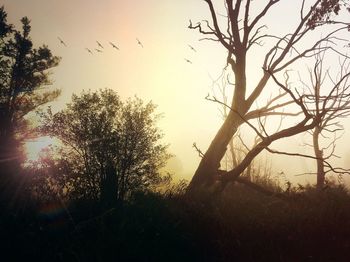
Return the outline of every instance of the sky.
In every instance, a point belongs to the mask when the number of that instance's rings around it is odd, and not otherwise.
[[[164,114],[158,125],[165,133],[164,141],[170,144],[169,151],[176,156],[170,161],[169,168],[182,178],[190,179],[200,160],[197,153],[191,145],[195,142],[204,152],[220,126],[222,120],[217,105],[205,100],[207,93],[213,94],[212,79],[219,76],[225,64],[225,53],[219,44],[211,41],[199,41],[202,36],[197,32],[188,28],[190,18],[193,22],[209,19],[208,9],[204,1],[194,0],[128,0],[49,0],[3,0],[2,3],[8,13],[8,21],[17,25],[21,17],[28,16],[32,26],[32,39],[37,46],[47,44],[54,54],[62,58],[60,65],[52,71],[53,88],[62,89],[62,95],[52,104],[53,110],[59,110],[69,101],[73,92],[79,94],[82,90],[108,88],[115,89],[123,99],[136,95],[145,101],[152,100],[158,107],[157,112]],[[284,1],[280,9],[272,10],[272,20],[265,19],[272,29],[283,33],[287,27],[293,24],[293,16],[285,15],[298,9],[298,5],[290,5],[291,1]],[[254,82],[261,74],[261,58],[261,53],[256,51],[249,57],[250,75],[248,82]],[[276,171],[286,170],[285,160],[276,160]],[[292,138],[286,142],[286,146],[301,144],[300,138]],[[339,149],[345,153],[349,153],[343,143]],[[303,159],[298,165],[311,166]],[[113,42],[120,50],[113,49],[109,42]],[[32,142],[33,151],[41,146]],[[68,46],[60,44],[59,36]],[[95,48],[101,49],[103,53],[96,53]],[[104,48],[99,48],[96,41],[100,42]],[[136,38],[142,42],[143,48],[138,44]],[[92,49],[93,54],[88,53],[86,48]],[[197,51],[192,50],[189,45],[193,46]],[[192,61],[188,64],[185,59]]]

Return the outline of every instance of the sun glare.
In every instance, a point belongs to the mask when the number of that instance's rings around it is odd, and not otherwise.
[[[54,140],[51,138],[47,136],[43,137],[41,137],[33,140],[27,141],[24,146],[25,153],[26,157],[26,161],[34,161],[39,159],[40,154],[42,151],[44,149],[48,147],[54,143]]]

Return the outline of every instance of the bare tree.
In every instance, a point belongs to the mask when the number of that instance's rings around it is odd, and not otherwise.
[[[240,162],[244,159],[252,147],[256,146],[260,140],[258,135],[256,133],[249,145],[243,136],[245,130],[240,127],[238,131],[233,136],[228,145],[228,149],[221,162],[224,170],[227,171],[232,169],[238,166]],[[222,103],[218,108],[223,121],[225,121],[231,108],[227,107],[229,94],[234,84],[230,82],[230,75],[225,68],[217,79],[213,79],[212,87],[214,96],[218,93],[218,97],[221,97]],[[271,176],[271,162],[270,165],[266,159],[265,162],[266,166],[264,168],[258,161],[254,161],[243,173],[242,176],[250,181],[258,180],[266,182],[267,178]],[[261,134],[269,116],[263,116],[258,123],[258,129]],[[276,132],[280,130],[284,116],[280,115],[280,120],[276,127]],[[267,100],[267,104],[273,104],[272,97]],[[277,97],[279,98],[284,96],[288,93],[284,92],[284,93]]]
[[[304,83],[311,95],[309,95],[310,102],[309,107],[314,110],[316,116],[320,116],[320,120],[313,130],[308,131],[312,136],[312,144],[306,144],[313,148],[315,158],[317,166],[316,170],[317,180],[317,186],[320,190],[324,186],[326,174],[331,173],[339,175],[350,172],[342,168],[335,168],[330,166],[327,161],[328,161],[333,157],[339,157],[335,154],[336,142],[342,137],[338,133],[343,131],[343,127],[340,122],[340,119],[350,116],[350,86],[349,82],[350,72],[349,70],[350,64],[347,58],[339,61],[339,69],[338,74],[334,79],[329,69],[324,69],[324,55],[317,55],[313,69],[309,69],[311,88],[305,83]],[[333,94],[329,97],[325,96],[324,91],[325,87],[331,90]],[[324,146],[321,145],[321,139],[323,138],[329,142]],[[321,115],[321,111],[325,111],[325,113]]]
[[[220,162],[224,155],[231,139],[241,125],[245,123],[249,124],[248,120],[266,115],[274,115],[276,110],[284,106],[283,104],[269,104],[263,107],[252,110],[252,106],[266,87],[269,79],[273,76],[277,80],[274,75],[288,68],[300,59],[312,56],[320,52],[330,49],[330,47],[321,47],[322,43],[331,41],[335,42],[337,33],[348,28],[347,24],[331,21],[332,14],[338,14],[340,7],[340,1],[314,0],[311,6],[307,7],[304,0],[300,1],[300,8],[299,13],[294,15],[300,19],[291,32],[281,36],[272,35],[262,32],[267,27],[260,22],[264,17],[269,15],[271,9],[279,4],[281,0],[268,0],[260,11],[253,17],[251,13],[256,3],[250,0],[224,1],[226,13],[225,22],[221,23],[218,19],[216,8],[212,0],[203,0],[207,3],[211,16],[211,22],[206,21],[194,24],[190,21],[189,28],[197,30],[207,39],[219,42],[227,53],[227,64],[233,74],[234,89],[231,102],[227,105],[230,109],[225,120],[203,156],[189,186],[189,192],[193,192],[200,187],[207,185],[216,180],[220,179]],[[260,135],[261,140],[236,167],[221,177],[226,181],[237,178],[260,152],[268,147],[273,141],[300,133],[313,128],[319,121],[319,117],[313,117],[302,102],[303,98],[292,93],[287,86],[283,85],[278,82],[283,90],[288,93],[291,100],[286,103],[294,103],[299,106],[305,118],[296,125],[270,135]],[[262,70],[260,79],[256,84],[251,93],[247,94],[247,55],[254,45],[261,45],[263,39],[273,42],[271,47],[267,52],[261,66]],[[321,27],[329,31],[312,44],[306,44],[303,40],[310,34],[316,32]],[[272,101],[277,101],[281,95],[277,95]],[[220,102],[215,98],[211,98],[216,102]]]

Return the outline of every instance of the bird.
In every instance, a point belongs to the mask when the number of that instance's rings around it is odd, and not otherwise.
[[[67,47],[66,43],[59,37],[57,37],[61,44],[65,46],[66,47]]]
[[[104,48],[101,44],[100,42],[96,41],[99,47]]]
[[[143,48],[144,47],[141,41],[137,38],[136,39],[139,45]]]
[[[91,54],[93,54],[91,50],[88,48],[84,48]]]
[[[103,51],[99,49],[95,48],[96,51],[100,53],[104,52]]]
[[[111,42],[109,42],[113,48],[117,49],[118,51],[119,49],[116,45]]]
[[[192,64],[192,60],[191,62],[190,60],[185,58],[185,61],[191,64]]]
[[[197,52],[197,50],[193,47],[194,46],[188,45],[191,49],[192,50],[195,52]]]

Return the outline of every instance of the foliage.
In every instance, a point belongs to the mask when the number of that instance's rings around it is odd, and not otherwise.
[[[151,103],[144,104],[140,99],[136,98],[122,102],[117,94],[111,90],[103,90],[96,92],[84,92],[79,96],[75,95],[65,109],[57,113],[50,111],[43,113],[43,126],[38,131],[59,138],[62,144],[43,153],[41,159],[28,168],[29,189],[40,201],[32,202],[21,210],[0,213],[2,258],[12,261],[34,260],[39,261],[181,261],[347,261],[350,244],[350,194],[344,187],[328,184],[320,190],[310,186],[288,187],[284,190],[272,179],[268,164],[251,166],[243,174],[243,178],[258,185],[268,187],[273,194],[268,196],[246,187],[247,183],[237,183],[242,180],[230,181],[221,194],[209,194],[204,190],[205,197],[193,198],[186,194],[187,182],[181,181],[175,185],[169,185],[156,193],[145,190],[164,181],[161,177],[160,169],[168,157],[166,146],[161,143],[162,136],[156,125],[155,106]],[[20,89],[19,93],[6,91],[5,84],[7,59],[1,68],[2,94],[11,94],[12,115],[6,132],[18,130],[25,114],[40,104],[34,97],[37,84],[48,83],[48,78],[30,82],[30,74],[14,79],[34,84],[28,89]],[[106,211],[99,201],[103,193],[115,188],[115,198],[124,201],[115,204]],[[6,12],[0,11],[0,35],[8,37],[15,29],[6,23]],[[32,104],[15,103],[23,95],[30,97]],[[67,203],[64,198],[72,200]],[[271,0],[270,4],[279,0]],[[27,55],[23,61],[31,56]]]
[[[0,192],[7,195],[11,194],[15,191],[14,186],[19,183],[20,178],[16,175],[20,174],[19,166],[21,162],[20,142],[29,137],[34,135],[33,132],[28,130],[28,122],[26,116],[42,105],[56,98],[61,93],[57,90],[52,90],[46,91],[43,89],[51,83],[49,77],[49,70],[58,65],[60,59],[52,54],[49,48],[44,45],[38,48],[34,48],[30,35],[31,28],[29,19],[26,17],[21,18],[22,30],[18,30],[11,24],[7,23],[7,14],[3,6],[0,9],[0,146]]]
[[[160,170],[164,165],[169,156],[166,151],[167,146],[161,143],[162,134],[155,124],[159,116],[154,114],[156,106],[150,102],[145,105],[140,98],[135,98],[122,102],[117,93],[108,89],[97,91],[82,92],[80,96],[73,95],[72,100],[63,111],[53,113],[50,108],[43,116],[43,124],[40,131],[44,134],[56,137],[61,141],[63,145],[56,157],[51,157],[50,163],[41,160],[39,165],[45,165],[46,172],[52,169],[51,179],[58,183],[57,187],[61,188],[61,196],[65,195],[62,189],[74,199],[83,197],[93,199],[103,198],[104,192],[114,192],[108,197],[117,200],[123,200],[136,190],[144,190],[163,181]]]
[[[243,186],[236,185],[221,195],[212,196],[205,201],[189,199],[182,193],[165,194],[143,193],[136,194],[122,206],[117,206],[102,213],[95,212],[97,202],[89,201],[64,207],[61,203],[52,204],[50,209],[46,206],[39,206],[37,212],[33,209],[16,217],[0,220],[5,236],[3,257],[10,255],[12,261],[16,257],[41,261],[99,261],[114,260],[127,261],[131,260],[170,261],[347,261],[350,230],[349,193],[342,187],[331,185],[322,191],[309,186],[302,189],[296,188],[284,193],[289,199],[282,200],[273,196],[266,197]],[[21,244],[21,252],[16,252],[19,244]],[[33,251],[41,249],[40,254]]]
[[[316,7],[313,11],[312,15],[309,19],[307,23],[307,24],[311,29],[315,29],[316,26],[319,26],[326,23],[332,22],[331,19],[332,15],[338,15],[340,11],[343,6],[347,7],[347,11],[349,5],[348,1],[334,0],[322,0],[319,6]]]
[[[58,65],[60,59],[52,54],[49,48],[45,45],[38,48],[33,48],[33,43],[30,37],[31,28],[29,19],[25,17],[21,19],[22,25],[22,31],[15,30],[13,25],[7,23],[6,19],[7,15],[3,7],[0,10],[0,66],[1,70],[0,79],[0,104],[2,124],[0,130],[1,138],[7,133],[14,131],[21,123],[26,115],[38,107],[50,101],[59,95],[59,90],[37,93],[35,91],[42,87],[50,84],[48,69],[50,69]]]

